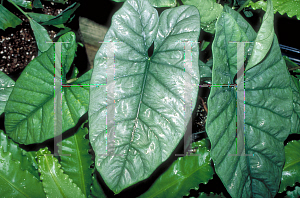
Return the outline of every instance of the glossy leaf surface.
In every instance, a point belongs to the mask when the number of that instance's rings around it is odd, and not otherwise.
[[[0,29],[4,30],[9,27],[13,27],[14,28],[18,25],[22,23],[22,20],[20,19],[4,7],[1,4],[0,6]]]
[[[87,197],[90,193],[90,187],[92,182],[91,178],[93,169],[90,168],[92,162],[91,155],[87,152],[90,148],[88,139],[85,139],[85,137],[88,133],[88,129],[83,127],[84,123],[82,125],[74,135],[67,138],[62,141],[62,156],[60,156],[61,161],[60,162],[63,170],[73,181],[82,191]],[[70,156],[66,155],[70,154]]]
[[[122,8],[116,12],[112,19],[112,24],[105,37],[104,42],[119,41],[114,43],[115,71],[115,81],[109,83],[108,87],[115,85],[114,99],[115,103],[115,117],[114,156],[106,156],[106,124],[107,104],[107,98],[106,86],[90,87],[89,125],[90,141],[96,156],[95,163],[97,168],[108,187],[117,193],[129,186],[147,178],[159,165],[167,159],[181,139],[186,129],[184,114],[184,89],[185,85],[184,78],[184,47],[185,43],[179,41],[197,41],[200,31],[199,11],[193,6],[182,6],[164,11],[159,19],[156,11],[147,0],[129,0],[124,3]],[[97,53],[94,62],[94,69],[91,80],[91,84],[106,84],[107,50],[108,43],[103,43]],[[198,45],[193,45],[192,52],[192,68],[186,71],[192,84],[199,83],[198,53],[199,53]],[[194,109],[198,90],[196,86],[191,87],[192,109]],[[154,51],[152,57],[148,58],[148,51],[154,40]],[[188,121],[191,115],[186,115]]]
[[[15,83],[11,78],[1,71],[0,72],[0,116],[3,113],[8,99],[12,91],[15,84]]]
[[[22,170],[26,170],[38,179],[39,179],[39,175],[37,169],[37,164],[35,159],[36,155],[36,153],[34,152],[27,152],[21,148],[20,149],[19,145],[7,137],[7,136],[1,129],[0,131],[0,146],[2,146],[4,152],[8,152],[12,154],[13,161],[14,160],[19,161],[21,165],[22,166],[20,166]]]
[[[292,112],[292,94],[290,86],[289,75],[284,61],[282,57],[276,35],[274,38],[270,51],[261,63],[245,72],[245,111],[244,108],[244,100],[237,100],[237,90],[233,87],[212,87],[208,101],[208,113],[206,125],[206,130],[211,143],[211,154],[215,167],[216,172],[229,193],[233,197],[274,197],[278,190],[283,166],[285,161],[283,143],[290,131],[290,119]],[[226,11],[230,13],[223,13],[216,25],[216,35],[212,46],[213,52],[213,57],[212,84],[233,84],[233,79],[240,66],[237,67],[237,44],[228,42],[252,41],[255,37],[255,33],[248,23],[241,17],[234,17],[231,13],[236,11]],[[245,138],[244,147],[237,152],[241,153],[244,149],[245,154],[249,154],[253,156],[227,156],[230,154],[237,154],[236,133],[236,122],[237,118],[242,124],[244,121],[244,110],[245,112]],[[252,47],[246,44],[245,51],[247,52]],[[239,110],[241,117],[236,117]]]
[[[20,6],[28,9],[32,9],[32,2],[31,1],[21,0],[8,0],[11,1]]]
[[[176,6],[176,0],[149,0],[149,2],[152,6],[157,7],[172,7]],[[124,2],[127,0],[113,0],[111,1],[120,2]]]
[[[208,149],[208,142],[207,138],[197,142],[192,143],[192,148],[197,148],[196,152],[190,155],[201,155],[199,156],[189,156],[179,157],[155,182],[147,192],[143,194],[140,198],[161,198],[171,198],[187,196],[189,195],[190,189],[194,189],[198,190],[200,182],[206,184],[209,180],[213,178],[214,171],[210,164],[210,157]]]
[[[9,152],[4,152],[2,146],[0,146],[0,183],[1,197],[16,197],[20,198],[27,197],[25,198],[32,197],[39,197],[41,198],[46,197],[43,189],[42,184],[39,179],[38,179],[26,170],[22,170],[20,162],[12,159],[12,154]]]
[[[52,44],[53,43],[46,43],[48,42],[52,42],[49,35],[47,31],[42,25],[38,24],[35,20],[31,19],[29,19],[30,24],[34,34],[38,48],[41,52],[44,52],[48,50]]]
[[[263,18],[262,24],[257,34],[257,36],[254,42],[254,47],[253,45],[252,53],[248,61],[248,63],[245,70],[246,71],[250,69],[260,63],[267,54],[268,53],[273,42],[274,36],[275,35],[274,30],[274,22],[273,5],[271,0],[268,0],[267,10]]]
[[[286,161],[284,166],[283,169],[280,187],[279,193],[280,193],[286,190],[288,186],[292,187],[297,183],[295,182],[300,182],[300,143],[299,139],[298,141],[293,140],[293,141],[286,143],[288,144],[284,147],[285,153],[285,157]]]
[[[215,24],[217,19],[220,15],[222,13],[223,7],[221,4],[216,3],[216,1],[214,0],[182,0],[182,3],[186,5],[192,5],[196,7],[199,11],[201,20],[201,28],[205,31],[213,34],[215,31]]]
[[[85,197],[78,186],[71,180],[67,174],[65,174],[61,168],[61,166],[58,161],[51,153],[47,148],[41,149],[37,152],[38,158],[39,169],[38,169],[41,175],[40,179],[42,180],[43,187],[47,197],[50,198],[83,198]]]
[[[27,144],[38,143],[54,137],[54,54],[54,46],[51,46],[49,50],[37,57],[28,64],[16,82],[15,86],[8,100],[5,111],[5,127],[6,131],[11,138],[18,143]],[[62,130],[63,132],[75,126],[80,118],[88,110],[89,92],[89,87],[62,87]],[[73,60],[76,48],[75,34],[70,32],[62,36],[58,41],[61,42],[71,42],[67,44],[62,44],[62,68],[64,68],[69,68]],[[65,73],[69,70],[65,69]],[[78,82],[82,81],[78,78]]]

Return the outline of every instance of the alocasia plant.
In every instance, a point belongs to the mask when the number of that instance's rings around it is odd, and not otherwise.
[[[38,35],[41,54],[30,62],[16,82],[0,72],[0,113],[5,115],[5,131],[0,130],[0,196],[7,197],[105,197],[109,189],[115,194],[123,196],[128,187],[141,185],[167,160],[178,145],[186,131],[188,122],[197,100],[200,80],[217,85],[211,87],[208,102],[208,115],[206,123],[206,130],[208,137],[192,144],[192,149],[197,156],[183,156],[169,164],[165,172],[159,175],[149,189],[140,193],[138,197],[181,197],[189,194],[190,189],[199,189],[198,183],[206,184],[212,177],[214,169],[231,197],[273,197],[278,193],[287,192],[287,186],[295,186],[295,191],[286,193],[288,197],[299,197],[299,188],[296,184],[300,177],[299,141],[293,140],[284,147],[284,142],[289,134],[298,135],[300,131],[300,84],[299,75],[291,76],[288,71],[288,67],[297,70],[297,65],[286,65],[290,60],[282,57],[273,25],[274,21],[272,1],[268,0],[268,5],[259,31],[256,33],[249,23],[236,11],[226,5],[223,6],[212,0],[195,1],[191,0],[182,0],[183,5],[179,6],[178,1],[172,0],[159,1],[151,0],[127,0],[112,18],[112,23],[96,56],[93,69],[78,77],[78,69],[74,69],[71,79],[67,79],[67,74],[71,68],[77,48],[75,33],[70,32],[61,36],[57,42],[70,42],[62,45],[62,84],[67,85],[62,88],[62,128],[63,138],[60,156],[53,156],[44,143],[54,137],[54,89],[53,85],[54,67],[54,45],[42,43],[50,39]],[[74,4],[62,14],[56,18],[30,13],[33,29],[44,31],[39,23],[62,26],[78,7]],[[214,35],[212,50],[213,58],[206,62],[198,60],[200,51],[197,43],[201,29]],[[243,152],[252,156],[228,156],[236,153],[236,121],[245,122],[245,135]],[[245,62],[244,83],[240,77],[235,77],[242,65],[237,62],[237,44],[232,42],[254,42],[245,44],[246,55],[242,58]],[[88,111],[89,128],[84,127],[87,120],[77,127],[79,120]],[[243,88],[245,100],[240,100],[238,96],[240,87],[218,85],[231,85],[236,83]],[[19,6],[32,7],[27,1],[9,0]],[[8,24],[0,21],[0,28],[18,25],[18,19]],[[39,149],[24,149],[22,144],[37,144]],[[154,7],[175,7],[166,9],[159,15]],[[190,91],[191,100],[185,102],[185,94],[188,87]],[[224,197],[214,194],[208,195],[202,192],[198,197]],[[10,19],[15,18],[0,4],[0,10],[4,10]],[[107,120],[107,115],[113,113],[113,120]],[[154,46],[153,54],[149,57],[150,47]],[[245,113],[245,117],[236,117],[237,113]],[[95,163],[88,152],[94,152]],[[90,88],[79,84],[91,84]],[[105,181],[99,182],[99,175]],[[187,46],[192,46],[187,54]],[[121,3],[125,0],[113,0]],[[215,165],[211,167],[211,159]],[[37,6],[39,1],[33,1]],[[106,190],[101,189],[106,184]]]
[[[147,178],[163,162],[168,158],[185,133],[186,125],[184,114],[184,105],[190,104],[191,101],[184,101],[184,91],[185,87],[184,76],[186,71],[191,77],[190,85],[200,83],[199,75],[198,60],[199,51],[197,43],[200,31],[200,24],[199,13],[194,6],[183,6],[165,10],[158,18],[158,13],[147,1],[137,0],[128,0],[112,18],[112,24],[105,37],[104,42],[95,56],[94,70],[91,79],[91,84],[105,84],[109,65],[108,46],[107,42],[114,42],[115,72],[115,82],[107,82],[107,87],[90,87],[89,123],[91,144],[95,152],[95,165],[106,183],[114,192],[118,193],[125,188]],[[105,156],[107,135],[106,130],[106,122],[107,106],[114,105],[106,103],[107,93],[112,86],[116,87],[114,94],[115,106],[115,140],[115,151],[114,156]],[[184,60],[184,46],[187,41],[195,42],[192,49],[192,63],[191,70],[185,69]],[[198,90],[198,86],[192,86],[192,107],[194,109]],[[152,56],[148,58],[148,50],[154,41],[154,51]],[[186,119],[190,120],[190,113]]]

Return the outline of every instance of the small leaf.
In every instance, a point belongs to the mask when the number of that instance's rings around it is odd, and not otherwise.
[[[9,27],[13,27],[14,28],[18,25],[22,23],[22,20],[20,19],[0,4],[0,29],[4,30]]]
[[[189,195],[190,189],[194,189],[198,190],[200,182],[206,184],[209,180],[213,178],[214,171],[210,164],[210,157],[208,149],[208,139],[204,139],[193,144],[192,147],[194,148],[198,147],[195,154],[200,156],[190,156],[180,157],[175,161],[172,164],[155,182],[147,192],[140,196],[140,198],[171,198],[187,196]]]
[[[71,16],[80,5],[81,4],[76,2],[74,3],[63,11],[63,12],[58,15],[52,19],[41,24],[44,25],[57,25],[66,23],[70,18]]]
[[[9,77],[4,73],[0,71],[0,116],[3,113],[8,99],[12,91],[15,84],[15,82]]]
[[[32,9],[32,5],[31,1],[21,0],[9,0],[11,1],[18,5],[28,9]]]
[[[0,146],[0,181],[1,197],[16,197],[20,198],[37,197],[41,198],[46,197],[43,189],[42,184],[39,179],[38,179],[26,170],[25,171],[21,169],[21,163],[12,159],[12,154],[9,152],[4,152],[2,146]]]
[[[46,22],[56,17],[52,15],[51,15],[36,13],[31,12],[27,12],[27,13],[31,18],[37,22]],[[57,24],[59,25],[52,25],[58,28],[64,28],[66,27],[62,24]]]
[[[44,27],[39,24],[34,20],[30,18],[29,17],[29,21],[35,37],[37,43],[38,49],[42,52],[44,52],[48,50],[52,44],[53,43],[45,43],[48,42],[52,42],[49,35],[47,31]]]
[[[299,153],[300,147],[300,143],[299,139],[298,141],[293,140],[293,141],[286,143],[288,144],[284,147],[285,153],[285,157],[286,161],[284,166],[283,169],[279,193],[281,193],[286,190],[288,186],[292,187],[297,183],[295,182],[300,182],[300,151]]]
[[[201,51],[204,51],[210,43],[211,42],[204,41],[204,43],[203,43]]]
[[[198,60],[199,68],[200,78],[207,77],[207,78],[211,78],[212,76],[212,72],[211,67],[208,66],[200,60]]]
[[[206,32],[212,33],[212,35],[215,31],[215,24],[217,19],[220,15],[222,13],[223,7],[221,4],[216,3],[216,1],[214,0],[182,0],[182,3],[186,5],[192,5],[196,7],[199,10],[201,23],[201,28]]]
[[[41,175],[40,179],[41,178],[45,193],[48,198],[82,198],[86,197],[84,195],[78,186],[72,181],[67,174],[64,174],[58,161],[51,153],[48,149],[47,147],[42,149],[41,149],[37,152],[38,158],[39,169],[38,169]]]
[[[86,197],[90,194],[90,187],[92,182],[91,178],[93,170],[90,167],[92,163],[91,156],[88,152],[89,148],[90,150],[89,140],[84,137],[88,134],[88,129],[83,127],[84,122],[75,134],[67,138],[62,141],[62,155],[60,155],[62,168],[65,173],[69,175],[70,179],[72,179],[74,183],[78,186]],[[70,156],[66,156],[65,154],[70,154]]]
[[[254,42],[254,46],[252,50],[251,55],[246,66],[245,72],[246,71],[250,69],[255,66],[262,61],[269,51],[272,44],[275,33],[274,32],[274,22],[273,5],[271,0],[268,0],[268,3],[267,10],[263,18],[263,21],[261,26],[257,34],[257,36]]]
[[[43,9],[44,8],[40,0],[34,0],[33,3],[33,7],[36,8],[42,8]]]

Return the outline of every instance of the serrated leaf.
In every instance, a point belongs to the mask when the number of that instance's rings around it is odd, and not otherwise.
[[[245,92],[245,111],[244,109],[244,100],[237,100],[237,90],[233,87],[212,87],[208,101],[208,112],[206,124],[206,130],[211,143],[211,155],[215,166],[215,170],[228,192],[233,197],[274,197],[278,190],[283,166],[285,161],[283,143],[290,131],[290,120],[292,112],[292,92],[290,87],[289,74],[281,54],[278,42],[275,35],[269,52],[262,62],[258,65],[245,72],[245,86],[242,94],[243,98]],[[237,70],[237,47],[236,43],[228,43],[231,41],[239,42],[252,40],[254,35],[253,30],[248,34],[244,33],[251,29],[249,24],[244,20],[240,22],[236,22],[231,14],[223,13],[216,25],[216,33],[212,48],[213,50],[213,56],[212,83],[218,85],[233,84],[233,80]],[[243,151],[251,156],[227,156],[230,154],[237,154],[236,149],[236,118],[240,123],[244,123],[244,112],[245,112],[244,143],[244,147],[239,149],[239,154]],[[245,51],[249,50],[251,46],[246,45]],[[236,117],[238,111],[241,117]],[[244,85],[242,82],[237,89]]]
[[[44,27],[39,24],[34,20],[30,18],[29,17],[29,21],[35,37],[38,48],[41,52],[44,52],[48,50],[52,44],[46,42],[52,42],[49,35],[47,31]]]
[[[13,27],[14,28],[18,25],[22,23],[22,20],[20,19],[0,4],[0,29],[4,30],[9,27]]]
[[[15,84],[15,82],[9,77],[4,73],[1,70],[0,72],[0,116],[3,113],[8,99],[12,91]]]
[[[19,147],[19,145],[14,142],[10,139],[9,140],[7,136],[1,129],[0,131],[0,146],[2,146],[4,152],[8,152],[12,154],[12,158],[15,160],[20,162],[22,171],[23,170],[26,170],[38,179],[39,179],[39,175],[38,174],[36,161],[34,158],[35,156],[31,155],[35,152],[27,152]]]
[[[299,198],[300,196],[300,187],[296,186],[294,191],[287,191],[287,196],[285,197],[290,198]]]
[[[199,196],[198,198],[225,198],[225,196],[221,193],[220,195],[211,193],[209,194],[205,194],[207,193],[202,192]]]
[[[104,84],[104,86],[90,87],[91,97],[90,101],[89,116],[90,141],[96,156],[95,165],[108,187],[117,193],[129,186],[149,177],[156,168],[168,158],[179,142],[186,130],[186,125],[184,117],[184,56],[184,41],[190,41],[197,42],[200,32],[199,10],[192,6],[182,6],[165,10],[158,20],[158,13],[147,0],[128,0],[123,5],[121,9],[115,13],[112,19],[112,24],[105,37],[104,41],[96,55],[94,62],[94,68],[90,84]],[[114,43],[115,71],[115,81],[108,82],[108,88],[115,83],[116,88],[114,93],[115,103],[115,156],[106,156],[106,120],[107,106],[106,91],[106,81],[107,49],[109,41],[119,41]],[[192,69],[186,70],[190,76],[192,85],[199,83],[198,58],[199,52],[198,45],[193,44],[192,55]],[[192,109],[194,109],[198,90],[197,86],[191,86]],[[154,51],[152,57],[148,58],[148,51],[154,40]],[[191,115],[187,113],[188,121]]]
[[[287,13],[288,17],[293,18],[291,17],[296,16],[299,21],[300,19],[300,1],[298,0],[277,0],[273,2],[274,10],[274,14],[278,11],[281,15],[285,15],[283,14]],[[267,2],[262,0],[256,2],[255,3],[251,1],[249,2],[248,6],[251,6],[254,10],[258,9],[262,9],[266,11],[267,7]]]
[[[293,96],[293,112],[291,118],[291,132],[289,133],[296,133],[300,134],[300,81],[299,79],[294,77],[295,76],[290,76],[291,78],[291,85]]]
[[[90,189],[91,193],[89,197],[102,198],[106,198],[106,196],[101,187],[99,183],[95,174],[95,172],[92,177],[92,184]],[[97,171],[95,168],[94,171]]]
[[[51,153],[48,149],[47,147],[42,149],[41,149],[37,152],[38,158],[39,169],[38,169],[41,175],[40,179],[41,178],[45,193],[48,198],[82,198],[86,197],[84,195],[78,186],[72,181],[67,174],[64,174],[58,161]]]
[[[205,139],[193,144],[194,148],[196,144],[198,147],[195,153],[191,155],[201,155],[199,156],[191,156],[179,157],[155,182],[147,192],[140,196],[140,198],[171,198],[187,196],[189,195],[190,189],[198,189],[200,183],[206,183],[213,178],[214,171],[210,164],[210,157],[209,152],[207,147],[208,143],[208,139]]]
[[[268,53],[273,42],[274,36],[275,35],[274,28],[274,22],[273,5],[271,0],[269,0],[268,3],[267,10],[263,18],[262,24],[257,34],[257,36],[254,42],[254,46],[247,64],[245,70],[246,71],[254,67],[263,60],[263,59],[267,54]]]
[[[66,23],[70,18],[71,16],[80,5],[81,4],[76,2],[74,3],[58,15],[52,19],[41,24],[44,25],[57,25]]]
[[[280,186],[279,193],[281,193],[286,190],[288,186],[292,187],[294,186],[296,182],[300,182],[300,152],[299,154],[300,146],[300,141],[297,141],[293,140],[293,141],[286,143],[288,144],[284,147],[285,153],[285,157],[286,161],[284,166],[283,169]]]
[[[92,163],[91,156],[88,152],[90,148],[89,144],[89,140],[84,137],[88,134],[88,129],[83,127],[84,122],[74,135],[67,138],[62,141],[62,155],[60,156],[62,168],[65,173],[69,175],[70,179],[72,179],[75,184],[81,189],[82,193],[86,195],[87,198],[90,193],[90,187],[92,183],[91,177],[93,171],[90,167]],[[69,154],[71,156],[65,156]]]
[[[196,7],[199,10],[201,22],[201,28],[205,31],[214,34],[215,30],[215,24],[217,19],[220,15],[222,13],[223,7],[221,4],[216,3],[216,1],[214,0],[182,0],[182,3],[186,5],[192,5]]]
[[[50,49],[34,59],[28,64],[16,82],[15,86],[8,100],[5,111],[5,128],[8,135],[15,141],[22,144],[27,144],[38,143],[54,137],[54,64],[54,46],[51,46]],[[89,99],[89,87],[62,87],[62,132],[63,132],[75,126],[81,116],[87,112]],[[69,42],[71,43],[62,44],[62,68],[69,68],[73,61],[77,44],[74,32],[70,32],[59,38],[58,42]],[[68,69],[63,70],[66,75]],[[62,75],[62,79],[64,79],[65,75]]]
[[[4,152],[2,146],[0,146],[0,189],[2,197],[16,197],[20,198],[25,197],[39,197],[41,198],[46,197],[43,190],[42,184],[39,180],[26,170],[25,171],[21,169],[21,163],[12,159],[12,154],[9,152]]]

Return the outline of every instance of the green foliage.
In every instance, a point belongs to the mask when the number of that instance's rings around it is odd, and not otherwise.
[[[40,149],[37,153],[38,159],[39,169],[38,169],[41,175],[40,179],[42,180],[43,185],[46,196],[50,198],[83,198],[85,197],[81,190],[80,189],[68,176],[69,175],[64,174],[60,164],[59,164],[57,159],[52,155],[50,151],[49,152],[47,146],[46,148]]]
[[[299,21],[300,19],[300,1],[298,0],[277,0],[273,2],[274,9],[274,13],[278,12],[277,11],[282,15],[284,15],[286,12],[289,17],[291,17],[296,16]],[[248,6],[251,6],[254,10],[259,9],[261,9],[266,10],[267,6],[267,2],[263,0],[261,0],[254,3],[255,2],[250,2]]]
[[[73,62],[77,48],[75,35],[66,24],[70,22],[79,4],[74,3],[56,17],[32,12],[25,12],[18,6],[32,8],[31,2],[24,0],[8,0],[29,19],[41,54],[30,62],[15,82],[0,71],[0,114],[4,113],[5,131],[0,130],[0,197],[90,197],[107,197],[103,190],[102,178],[110,190],[122,197],[122,190],[135,184],[138,188],[161,165],[168,159],[182,138],[187,128],[187,123],[195,106],[198,92],[200,79],[206,83],[221,85],[233,84],[236,75],[244,61],[246,68],[244,73],[245,88],[239,76],[237,79],[238,87],[220,86],[212,86],[210,90],[206,128],[208,137],[193,143],[192,147],[199,156],[190,156],[180,157],[170,165],[140,197],[181,197],[189,194],[190,189],[197,189],[200,183],[207,184],[214,172],[218,175],[231,197],[273,197],[278,193],[286,191],[288,186],[295,187],[294,192],[287,191],[287,197],[298,197],[300,193],[298,185],[300,174],[300,141],[291,141],[284,147],[283,143],[289,134],[298,135],[300,131],[300,75],[291,76],[287,70],[299,72],[298,66],[286,57],[282,57],[273,26],[274,21],[272,1],[268,1],[268,7],[259,30],[257,34],[244,18],[225,3],[224,7],[213,0],[182,0],[185,5],[164,10],[160,16],[154,7],[175,7],[178,2],[174,0],[127,0],[119,11],[114,14],[112,23],[95,58],[94,67],[79,77],[78,65]],[[58,42],[70,42],[62,44],[62,83],[69,85],[93,84],[90,88],[86,86],[62,87],[62,124],[63,140],[58,145],[63,155],[54,157],[45,145],[45,141],[54,138],[54,89],[53,85],[55,49],[53,44],[44,42],[51,41],[44,25],[52,25],[63,29],[57,34]],[[200,51],[197,43],[201,29],[214,34],[212,45],[213,58],[204,63],[198,59]],[[20,23],[19,19],[0,4],[0,29],[4,30],[9,27],[15,27]],[[236,134],[237,122],[245,124],[245,144],[238,153],[244,152],[253,156],[227,156],[236,153],[237,141]],[[255,41],[245,44],[245,56],[237,64],[237,44],[229,42]],[[110,143],[108,138],[114,125],[114,155],[110,156],[107,147]],[[83,127],[87,120],[78,127],[79,119],[88,111],[89,128]],[[191,102],[186,103],[184,96],[187,78],[189,83]],[[107,114],[112,104],[115,124],[106,122]],[[108,69],[114,65],[115,79],[107,82]],[[225,197],[221,194],[206,194],[202,192],[199,197]],[[185,53],[186,41],[193,41],[190,53]],[[112,84],[115,88],[113,100],[107,97]],[[286,7],[280,9],[289,13],[292,2],[287,0]],[[33,0],[33,7],[37,8],[41,7],[41,0]],[[66,79],[72,64],[76,64],[70,79]],[[154,54],[148,58],[148,50],[154,44]],[[237,0],[229,4],[242,5],[246,0]],[[210,42],[205,42],[200,49],[206,51]],[[274,2],[274,11],[278,10],[278,5],[281,1]],[[26,144],[33,144],[39,148],[33,148]],[[187,60],[191,61],[191,66],[186,66]],[[65,0],[57,0],[54,2],[65,3]],[[245,101],[240,99],[241,91]],[[186,104],[190,104],[192,108],[186,108]],[[237,112],[244,116],[236,117]],[[120,3],[125,0],[113,0]],[[213,159],[214,167],[210,166]],[[113,55],[115,61],[110,60]]]
[[[114,43],[115,71],[115,82],[107,82],[109,87],[115,83],[116,88],[115,93],[115,156],[105,156],[106,146],[106,123],[107,105],[112,105],[106,101],[106,86],[90,87],[89,125],[90,141],[95,153],[95,165],[105,182],[116,194],[127,187],[149,177],[156,168],[169,157],[184,134],[186,125],[183,113],[184,107],[182,89],[185,85],[182,79],[187,71],[189,75],[189,80],[191,84],[199,83],[198,59],[199,53],[198,44],[192,50],[192,68],[184,68],[184,42],[177,41],[190,41],[197,42],[200,32],[199,10],[192,6],[182,6],[165,10],[158,19],[157,12],[148,1],[140,0],[130,0],[125,2],[120,10],[116,12],[112,18],[112,24],[105,37],[104,42],[119,41]],[[106,68],[110,66],[108,62],[108,55],[110,47],[108,43],[103,43],[95,56],[93,73],[91,79],[91,84],[106,84]],[[195,85],[191,90],[192,102],[192,108],[194,110],[198,89]],[[148,50],[154,40],[154,51],[152,56],[148,58]],[[187,114],[188,121],[191,114]],[[161,90],[156,93],[152,90]]]
[[[197,142],[192,143],[192,148],[197,149],[196,152],[191,154],[191,156],[180,157],[170,166],[168,170],[163,173],[156,181],[147,192],[140,196],[140,198],[148,198],[153,197],[160,198],[172,198],[185,196],[189,196],[189,190],[192,188],[197,190],[199,188],[198,185],[200,182],[206,184],[209,180],[213,178],[214,171],[210,165],[210,159],[208,148],[208,142],[207,138]]]
[[[300,182],[300,152],[299,154],[300,146],[300,141],[291,141],[286,145],[284,149],[285,151],[285,156],[286,160],[285,165],[284,165],[282,174],[281,183],[279,191],[279,193],[285,191],[287,186],[294,186],[296,182]]]
[[[251,53],[250,59],[256,60],[263,59],[260,63],[245,72],[245,87],[241,87],[243,83],[238,84],[238,93],[234,87],[212,87],[208,101],[208,111],[206,128],[208,136],[211,142],[211,155],[215,165],[215,170],[229,193],[233,197],[274,197],[278,191],[282,169],[284,164],[284,149],[283,142],[289,134],[291,124],[290,120],[292,112],[292,94],[290,86],[289,75],[284,61],[281,54],[276,36],[275,35],[269,52],[261,51],[254,45],[251,52],[251,47],[246,45],[245,50]],[[237,70],[237,47],[236,43],[228,43],[231,41],[239,42],[244,41],[253,41],[256,35],[256,42],[267,36],[271,30],[265,31],[259,31],[257,36],[251,27],[245,20],[240,17],[236,17],[230,13],[235,11],[223,12],[216,25],[216,35],[212,46],[213,56],[212,83],[218,85],[233,84],[233,78]],[[245,131],[244,148],[239,147],[238,153],[235,135],[236,131],[236,120],[243,124],[244,122],[244,111],[246,112],[245,117]],[[229,154],[240,154],[243,152],[254,156],[228,156]],[[269,48],[269,42],[260,42],[263,49]],[[244,101],[238,98],[240,91],[243,99],[245,89],[245,111],[244,108]],[[236,117],[238,111],[241,116]],[[266,28],[263,24],[261,28]],[[240,131],[239,124],[237,130]]]
[[[182,0],[182,3],[186,5],[191,5],[195,6],[199,10],[201,23],[201,28],[205,31],[214,34],[215,30],[215,24],[217,19],[220,15],[223,9],[223,6],[219,4],[217,4],[215,0]]]

